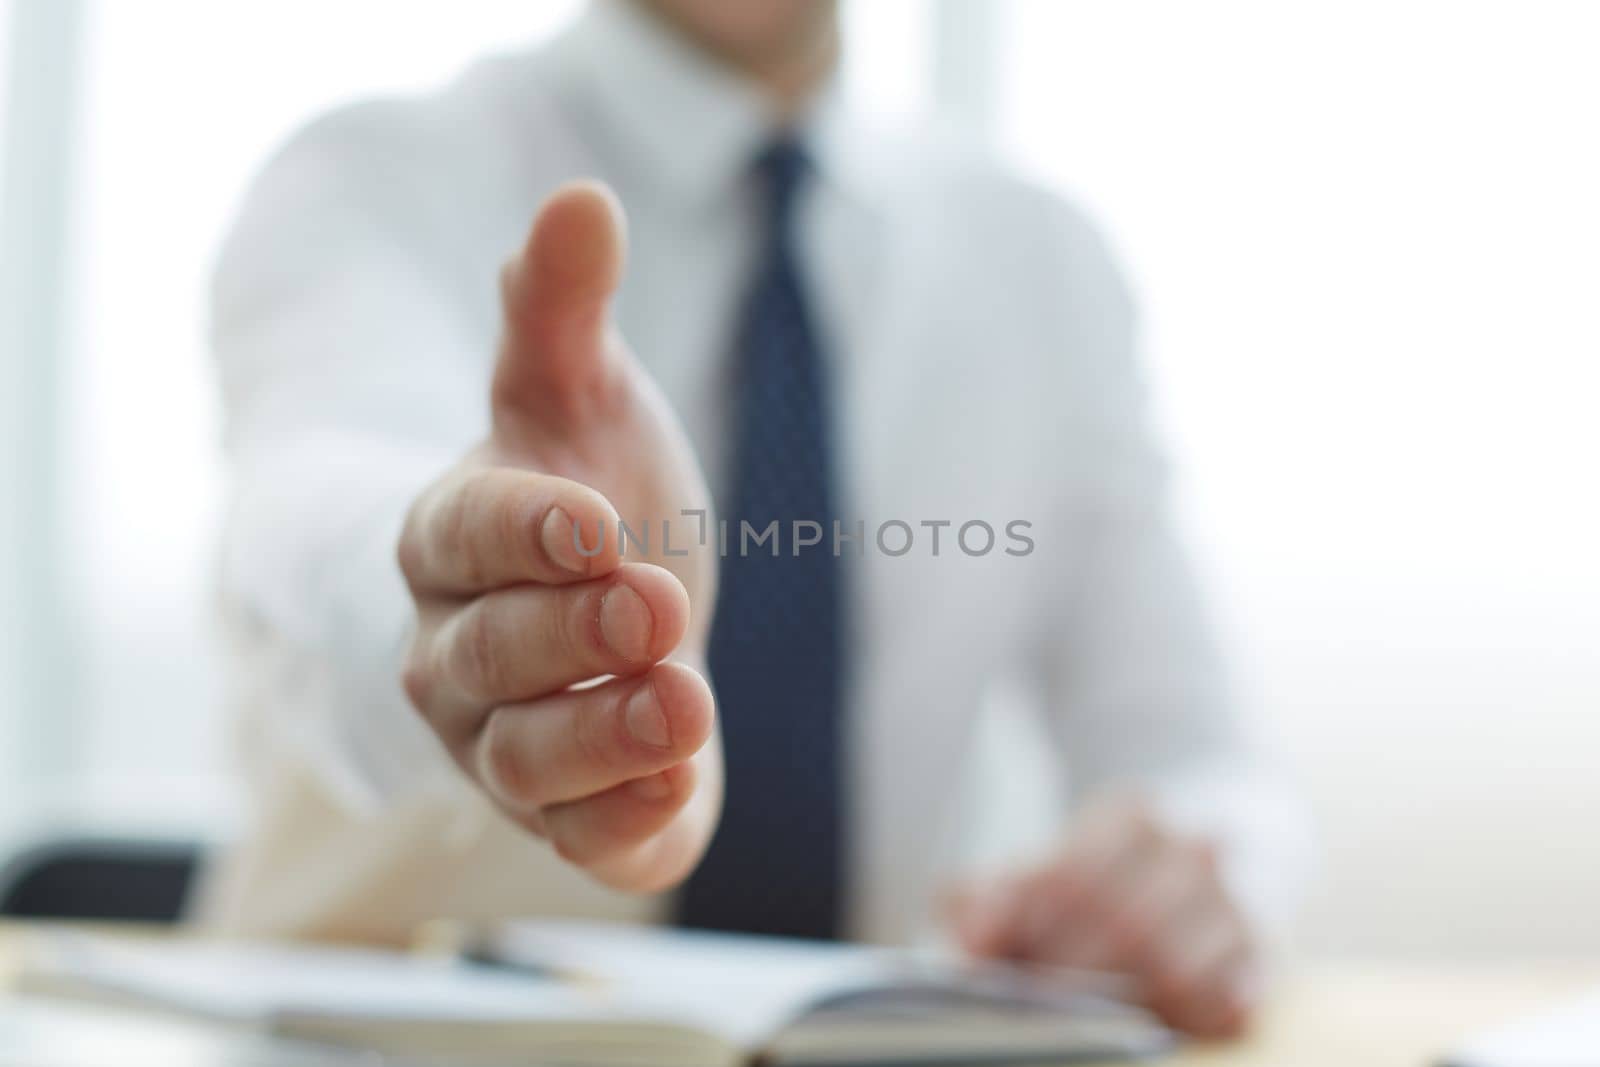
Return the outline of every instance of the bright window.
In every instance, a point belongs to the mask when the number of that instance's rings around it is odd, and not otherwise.
[[[1104,224],[1132,270],[1147,322],[1154,379],[1183,473],[1185,520],[1212,566],[1218,602],[1236,635],[1252,705],[1279,738],[1311,797],[1328,861],[1306,926],[1318,947],[1341,950],[1569,953],[1600,948],[1600,851],[1591,846],[1600,798],[1600,418],[1600,138],[1595,137],[1600,13],[1582,3],[1484,4],[1375,0],[1313,6],[1249,0],[1212,3],[1008,1],[998,27],[995,132],[1003,148],[1037,176],[1072,193]]]

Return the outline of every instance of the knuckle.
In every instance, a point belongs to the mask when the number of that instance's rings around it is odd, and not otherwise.
[[[425,559],[421,539],[418,532],[415,505],[405,521],[401,533],[396,543],[395,556],[397,565],[408,586],[414,589],[420,584]]]
[[[527,532],[531,524],[527,508],[511,496],[501,496],[487,504],[486,520],[489,524],[487,542],[490,551],[520,563],[525,562],[530,552],[525,546],[531,545],[532,539]]]
[[[516,805],[538,806],[540,801],[539,778],[534,759],[509,726],[511,721],[502,713],[496,712],[491,715],[484,728],[483,747],[485,771],[497,790],[506,801]]]
[[[402,666],[400,677],[402,688],[413,707],[427,718],[432,701],[433,687],[433,673],[418,655],[413,647]]]
[[[468,584],[477,587],[483,584],[489,569],[482,537],[476,535],[486,515],[491,515],[495,497],[492,472],[480,470],[472,474],[447,501],[438,520],[437,538],[441,547],[455,563]]]
[[[453,681],[466,693],[478,699],[491,700],[506,696],[506,668],[503,657],[498,654],[497,629],[492,614],[479,600],[465,608],[458,617],[449,657],[449,667]]]
[[[586,767],[596,772],[609,772],[620,764],[621,747],[618,743],[618,731],[622,729],[625,696],[612,702],[603,714],[578,714],[573,717],[573,742],[579,758]]]
[[[477,483],[475,479],[468,482],[442,504],[436,513],[435,522],[435,538],[440,549],[451,558],[469,567],[475,563],[469,537],[469,518],[472,512],[472,502],[477,493]]]

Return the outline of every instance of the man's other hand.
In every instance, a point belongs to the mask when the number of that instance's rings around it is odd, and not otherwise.
[[[556,192],[541,209],[523,251],[502,273],[504,324],[491,393],[492,433],[413,503],[397,550],[415,604],[418,622],[403,672],[405,691],[461,768],[512,820],[549,841],[561,856],[612,887],[643,892],[671,887],[689,873],[708,841],[720,809],[722,772],[715,739],[713,695],[704,677],[704,653],[715,583],[715,556],[697,543],[701,521],[681,512],[708,508],[708,493],[692,450],[667,404],[609,324],[608,305],[621,277],[625,242],[620,208],[605,188],[581,182]],[[618,517],[635,529],[648,524],[653,557],[619,550]],[[671,522],[672,555],[661,554],[665,522]]]
[[[959,943],[974,955],[1125,974],[1136,980],[1145,1001],[1169,1024],[1200,1037],[1234,1037],[1245,1028],[1257,998],[1258,960],[1244,919],[1220,877],[1212,845],[1170,832],[1143,804],[1121,799],[1086,808],[1066,846],[1056,855],[1030,869],[962,888],[951,896],[950,915]]]

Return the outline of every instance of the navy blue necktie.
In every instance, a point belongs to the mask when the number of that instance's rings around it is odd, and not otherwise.
[[[707,854],[680,896],[679,922],[685,926],[818,938],[838,937],[842,885],[841,762],[841,573],[833,538],[835,511],[825,370],[797,259],[794,225],[795,201],[809,169],[803,150],[787,138],[770,146],[756,162],[763,195],[763,249],[739,323],[731,483],[720,510],[728,529],[708,662],[717,692],[726,770],[726,794],[721,822]],[[776,520],[778,536],[755,543]]]

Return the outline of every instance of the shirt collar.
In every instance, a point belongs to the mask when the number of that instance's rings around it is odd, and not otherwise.
[[[764,95],[741,75],[721,65],[630,0],[593,0],[559,46],[569,73],[614,139],[614,149],[672,194],[694,205],[718,201],[747,173],[761,147],[779,131],[781,121]],[[867,176],[852,158],[851,138],[836,77],[821,89],[794,126],[822,180],[858,185]]]

